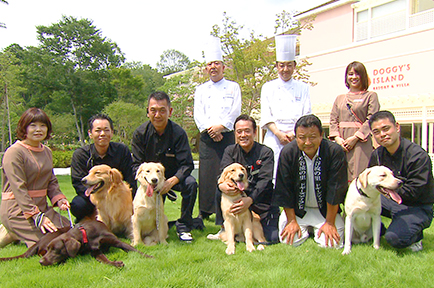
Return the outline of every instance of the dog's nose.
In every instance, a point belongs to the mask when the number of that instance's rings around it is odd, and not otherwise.
[[[86,184],[87,182],[85,178],[84,177],[81,181],[82,184]]]
[[[240,173],[239,176],[240,179],[243,179],[244,178],[244,174],[242,173]]]
[[[152,184],[156,184],[158,182],[158,178],[152,178],[151,180]]]

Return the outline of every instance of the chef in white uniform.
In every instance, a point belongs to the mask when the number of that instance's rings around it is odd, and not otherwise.
[[[233,129],[235,119],[241,114],[241,90],[239,85],[235,82],[224,79],[224,71],[225,67],[223,61],[220,39],[216,37],[211,37],[206,47],[205,55],[207,63],[206,70],[209,75],[210,80],[199,86],[196,89],[194,101],[194,119],[197,127],[201,134],[199,148],[200,163],[199,168],[199,206],[200,214],[203,218],[207,218],[211,214],[216,213],[215,206],[215,195],[217,180],[217,176],[220,171],[220,162],[225,148],[230,145],[235,143],[235,139]]]
[[[306,83],[292,79],[292,76],[296,66],[295,56],[296,48],[296,35],[279,35],[275,37],[276,47],[276,65],[279,77],[264,84],[261,91],[261,127],[266,130],[264,144],[272,149],[274,153],[275,165],[274,174],[276,173],[279,156],[281,149],[295,138],[294,127],[297,120],[302,116],[311,113],[311,104],[310,100],[309,87]]]

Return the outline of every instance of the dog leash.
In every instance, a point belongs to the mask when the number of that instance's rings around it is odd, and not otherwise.
[[[68,208],[67,210],[70,223],[71,228],[73,228],[74,227],[71,215],[70,209]]]
[[[161,193],[157,192],[156,199],[156,227],[157,231],[159,231],[160,225],[160,203],[161,199],[160,194]]]

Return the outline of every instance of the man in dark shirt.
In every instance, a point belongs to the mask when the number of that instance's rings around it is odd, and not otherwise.
[[[245,191],[247,197],[243,197],[239,202],[234,204],[231,208],[231,213],[238,214],[250,209],[260,216],[265,238],[272,243],[278,243],[278,229],[279,207],[271,205],[273,193],[273,178],[274,160],[273,151],[268,147],[258,143],[254,140],[256,136],[257,128],[255,120],[246,114],[241,114],[235,121],[234,127],[237,144],[230,145],[225,150],[220,165],[221,171],[227,166],[233,163],[238,163],[246,167],[248,174],[248,187]],[[236,185],[224,182],[220,184],[216,192],[217,203],[216,224],[223,225],[223,219],[220,205],[221,203],[221,192],[225,193],[230,192],[236,189]],[[207,238],[213,240],[218,239],[218,234],[214,235],[210,234]]]
[[[144,162],[160,162],[165,168],[165,173],[166,181],[160,193],[165,194],[169,192],[172,188],[177,191],[181,192],[182,199],[181,210],[181,216],[175,223],[179,239],[186,242],[191,242],[193,239],[190,232],[193,226],[193,220],[192,215],[195,202],[197,195],[197,183],[195,178],[191,174],[194,166],[186,132],[177,124],[169,120],[173,110],[169,96],[163,92],[155,92],[149,96],[148,103],[147,116],[151,119],[137,128],[133,135],[132,143],[133,163],[133,170],[137,171],[138,167]]]
[[[403,181],[403,185],[396,191],[402,199],[401,205],[381,195],[382,215],[393,219],[384,235],[387,242],[392,246],[396,248],[404,248],[408,247],[411,251],[417,252],[423,249],[422,242],[423,234],[423,230],[429,227],[432,221],[433,215],[434,191],[434,183],[432,171],[432,164],[428,153],[419,146],[404,138],[400,138],[400,125],[396,122],[392,113],[388,111],[380,111],[371,116],[369,123],[373,135],[380,146],[372,153],[369,166],[382,165],[387,167],[392,170],[395,176]]]
[[[323,138],[323,129],[320,119],[311,113],[300,117],[295,124],[295,140],[284,146],[280,154],[277,172],[273,204],[284,208],[279,220],[280,242],[299,247],[310,235],[308,230],[313,229],[315,241],[322,247],[342,247],[342,242],[344,230],[344,222],[339,212],[339,206],[344,200],[348,188],[347,175],[347,164],[344,151],[339,145]]]
[[[91,117],[88,122],[89,128],[88,133],[90,138],[94,143],[77,149],[73,155],[71,163],[71,176],[72,184],[76,191],[77,195],[71,202],[71,212],[76,218],[76,222],[80,221],[83,217],[91,215],[95,211],[95,206],[90,202],[89,197],[85,196],[86,187],[81,182],[82,178],[86,176],[91,168],[97,165],[104,164],[117,169],[122,173],[125,181],[129,184],[132,189],[133,197],[137,188],[137,183],[133,174],[132,165],[132,158],[128,147],[124,144],[110,141],[113,135],[113,122],[109,116],[102,114],[98,114]]]

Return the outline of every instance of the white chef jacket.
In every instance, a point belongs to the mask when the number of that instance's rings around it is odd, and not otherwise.
[[[200,132],[204,132],[210,127],[214,125],[220,124],[227,128],[226,131],[231,131],[233,128],[235,120],[241,113],[241,93],[240,86],[235,82],[223,78],[217,82],[210,80],[199,86],[196,89],[194,100],[194,120]]]
[[[290,132],[294,132],[295,123],[300,117],[311,113],[311,106],[309,90],[309,86],[305,83],[295,80],[292,78],[288,81],[283,81],[280,77],[264,84],[261,91],[261,127],[267,130],[265,136],[263,144],[269,147],[273,150],[275,158],[275,168],[274,172],[276,173],[277,169],[278,160],[280,152],[283,147],[280,143],[279,139],[270,131],[266,128],[266,124],[274,122],[279,130],[286,133]]]

